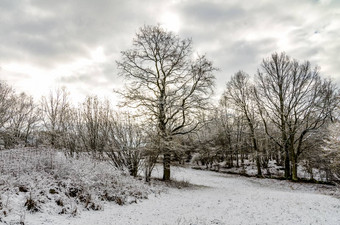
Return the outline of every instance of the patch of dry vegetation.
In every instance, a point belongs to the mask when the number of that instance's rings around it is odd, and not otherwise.
[[[124,172],[114,169],[108,162],[95,160],[84,155],[78,158],[67,158],[60,152],[50,149],[36,149],[25,148],[5,151],[0,151],[0,218],[2,222],[24,220],[24,215],[27,211],[32,213],[37,212],[46,212],[54,214],[64,214],[77,215],[83,210],[102,210],[104,201],[114,202],[120,205],[135,203],[142,199],[147,199],[149,194],[153,193],[157,194],[161,192],[161,188],[146,184],[142,181],[130,176],[128,172]]]

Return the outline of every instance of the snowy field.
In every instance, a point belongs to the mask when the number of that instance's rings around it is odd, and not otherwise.
[[[340,225],[340,199],[329,195],[334,194],[336,187],[312,184],[301,184],[284,181],[240,177],[236,175],[219,174],[215,172],[194,170],[186,168],[173,168],[173,177],[180,181],[188,181],[196,186],[182,189],[169,188],[168,192],[150,196],[148,200],[143,200],[137,204],[133,204],[120,206],[113,203],[105,203],[103,211],[82,211],[80,215],[75,217],[63,215],[52,215],[41,213],[31,214],[27,213],[25,219],[27,225],[51,224],[70,225],[111,225],[115,224],[120,225],[129,224],[133,225],[144,224],[156,225],[189,224],[223,224],[228,225],[245,224],[292,224],[301,225],[305,224]],[[155,174],[160,174],[161,170],[156,170]]]

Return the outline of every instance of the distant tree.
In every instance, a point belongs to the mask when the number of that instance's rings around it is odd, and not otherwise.
[[[330,138],[333,134],[330,129],[331,123],[327,123],[321,128],[316,131],[310,133],[304,142],[302,147],[305,149],[308,149],[308,151],[303,151],[300,157],[299,161],[299,165],[301,165],[304,171],[310,175],[310,179],[312,180],[316,178],[315,175],[317,175],[317,178],[321,180],[331,181],[333,177],[332,176],[332,154],[329,155],[327,151],[323,148],[328,144],[326,144]]]
[[[234,157],[236,152],[231,143],[233,135],[229,129],[225,130],[225,124],[223,124],[215,114],[209,115],[212,120],[206,120],[203,126],[192,134],[185,138],[189,141],[187,141],[186,146],[187,151],[194,153],[194,159],[191,160],[191,162],[199,162],[203,165],[210,169],[219,170],[219,163],[225,162],[227,167],[232,165],[235,159]]]
[[[63,120],[63,124],[64,130],[61,135],[60,140],[61,138],[61,147],[64,148],[65,152],[64,152],[67,157],[79,157],[79,153],[84,150],[81,145],[80,131],[83,131],[83,122],[81,121],[81,117],[78,109],[77,109],[73,107],[68,107]]]
[[[106,153],[113,163],[117,168],[127,168],[130,174],[135,177],[137,176],[142,164],[142,155],[144,151],[146,143],[146,135],[142,128],[140,124],[138,124],[130,114],[115,113],[111,116],[110,123],[110,141],[112,142],[111,146]]]
[[[255,156],[257,168],[257,175],[262,177],[261,166],[260,149],[259,145],[258,136],[258,124],[259,122],[256,113],[255,115],[256,102],[254,98],[254,89],[253,85],[249,82],[249,75],[242,71],[240,71],[235,74],[227,84],[226,92],[225,90],[224,94],[225,98],[228,98],[236,111],[242,115],[245,120],[250,132],[250,137],[252,144],[253,149],[255,153]]]
[[[27,145],[28,141],[29,136],[33,130],[36,126],[40,118],[37,105],[34,102],[33,97],[28,95],[24,93],[22,93],[15,97],[15,101],[12,107],[13,107],[13,115],[10,120],[11,128],[15,137],[19,138],[24,140]]]
[[[236,149],[242,145],[239,143],[241,135],[244,127],[240,118],[238,114],[236,114],[233,110],[231,106],[230,100],[224,93],[219,102],[219,104],[215,111],[214,120],[215,127],[217,128],[217,135],[215,138],[216,145],[220,146],[222,148],[223,160],[226,160],[227,166],[232,167],[234,166],[234,155],[238,150]],[[236,160],[236,165],[238,165],[238,160]],[[242,156],[241,159],[242,162]]]
[[[102,157],[105,149],[106,149],[109,140],[110,124],[110,119],[111,111],[109,103],[100,101],[97,96],[88,96],[85,100],[81,106],[79,110],[78,133],[80,137],[83,149],[89,153],[93,154],[94,157]]]
[[[146,121],[146,123],[145,123],[140,127],[146,135],[146,145],[144,149],[143,150],[143,159],[144,157],[143,163],[143,167],[145,175],[145,181],[148,182],[152,179],[151,178],[152,172],[156,164],[160,154],[160,142],[161,138],[157,135],[157,129],[153,124]]]
[[[6,124],[11,118],[13,114],[13,106],[15,99],[14,94],[14,90],[3,81],[0,81],[0,128],[4,128],[4,127]]]
[[[42,97],[41,104],[41,111],[43,115],[42,119],[44,127],[49,137],[50,144],[53,146],[58,147],[58,137],[60,137],[61,133],[65,131],[65,118],[69,109],[70,105],[69,100],[69,94],[65,88],[57,89],[55,91],[51,91],[48,97]]]
[[[205,110],[208,105],[208,100],[211,94],[214,81],[214,77],[212,73],[215,69],[210,61],[204,56],[198,56],[194,58],[192,52],[192,43],[190,39],[181,39],[171,32],[168,32],[159,26],[144,26],[139,31],[133,41],[133,48],[122,52],[122,59],[116,63],[120,71],[119,75],[127,78],[129,82],[126,84],[125,91],[119,92],[125,99],[125,106],[133,107],[138,109],[139,114],[149,118],[149,122],[157,125],[157,134],[160,138],[159,145],[159,149],[163,157],[163,164],[164,168],[163,179],[170,180],[170,171],[171,153],[169,145],[173,136],[190,133],[200,126],[200,121],[196,119],[200,110]]]
[[[299,157],[305,148],[303,148],[303,144],[310,132],[315,131],[322,127],[331,116],[337,104],[336,92],[336,88],[330,80],[321,80],[318,68],[313,69],[308,61],[302,63],[292,59],[284,53],[273,53],[270,58],[263,60],[261,67],[257,72],[256,93],[258,108],[267,134],[285,153],[285,174],[286,178],[290,177],[294,180],[298,180],[297,173],[297,165]],[[273,135],[269,130],[271,124],[280,132],[280,136]]]
[[[328,137],[324,138],[323,151],[323,155],[322,155],[327,161],[330,168],[335,175],[338,181],[339,179],[340,181],[340,122],[336,122],[331,124],[328,128],[329,133]]]

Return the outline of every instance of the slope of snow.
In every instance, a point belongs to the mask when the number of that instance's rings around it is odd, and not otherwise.
[[[76,217],[56,216],[41,213],[33,214],[26,214],[25,225],[54,224],[90,225],[94,224],[103,225],[126,225],[130,224],[137,225],[148,224],[152,225],[193,224],[201,225],[208,224],[223,224],[227,225],[252,224],[305,224],[340,225],[340,199],[318,193],[318,188],[305,184],[297,184],[285,181],[263,180],[216,173],[208,171],[200,171],[184,168],[173,168],[172,173],[174,178],[190,182],[196,186],[184,189],[171,189],[166,193],[155,196],[149,196],[149,199],[135,204],[120,206],[110,203],[105,203],[103,211],[84,211]]]

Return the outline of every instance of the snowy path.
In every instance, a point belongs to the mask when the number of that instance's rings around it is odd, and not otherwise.
[[[104,211],[96,212],[92,211],[82,212],[80,216],[75,218],[67,218],[60,216],[47,216],[43,214],[37,215],[26,215],[27,224],[46,224],[95,225],[125,225],[129,224],[133,225],[146,224],[154,225],[173,224],[223,224],[228,225],[247,224],[290,224],[301,225],[305,224],[340,225],[340,200],[329,196],[318,194],[307,188],[296,190],[293,185],[284,181],[264,180],[265,181],[205,171],[199,171],[181,168],[174,168],[173,173],[176,180],[186,180],[194,184],[205,186],[186,189],[171,189],[168,193],[164,193],[159,196],[150,196],[149,200],[126,206],[120,206],[106,203]]]

